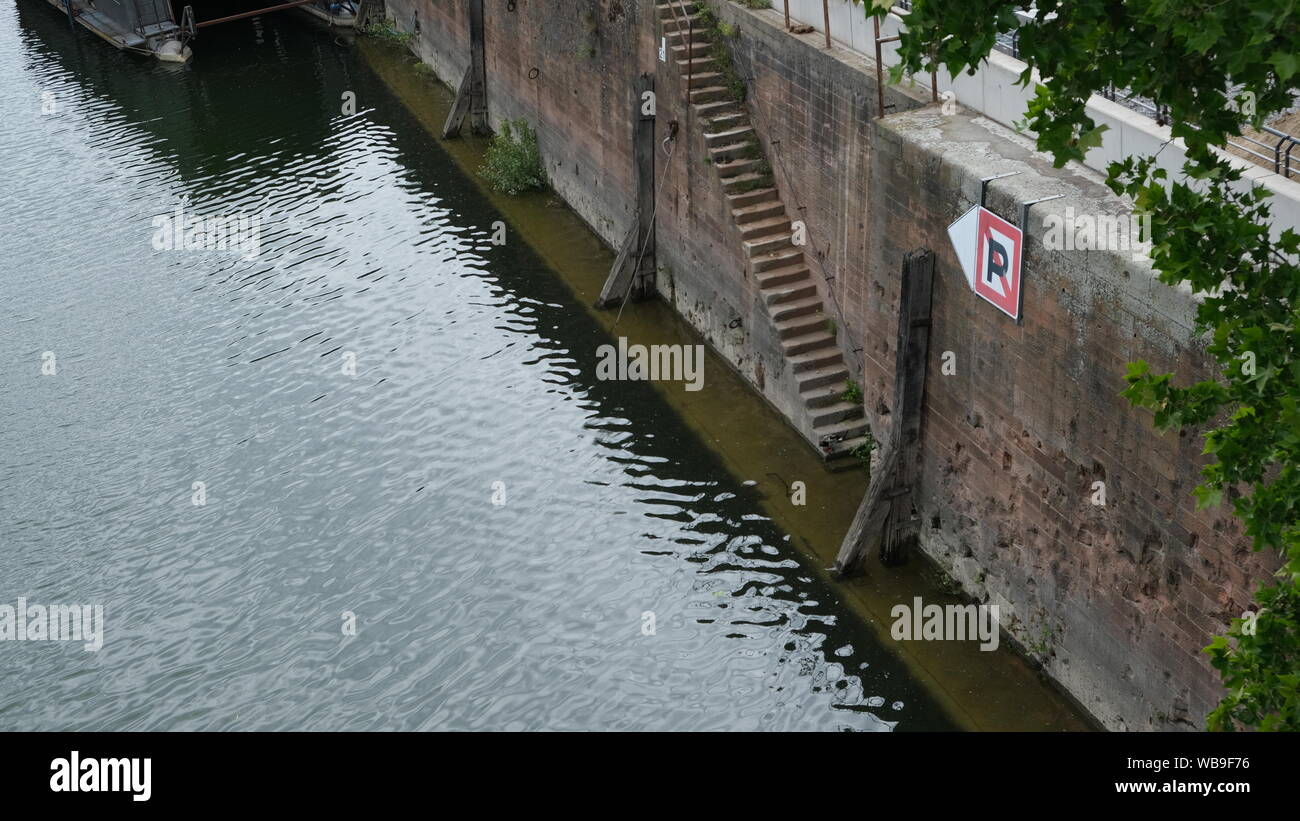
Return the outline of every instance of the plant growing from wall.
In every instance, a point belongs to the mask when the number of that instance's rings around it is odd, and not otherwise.
[[[515,196],[527,190],[546,187],[546,177],[540,154],[536,133],[524,119],[503,122],[500,130],[492,139],[479,172],[495,190]]]
[[[865,434],[865,441],[860,444],[850,452],[851,456],[859,460],[862,465],[869,475],[871,471],[871,462],[872,454],[877,447],[877,443],[871,431],[868,429]]]
[[[774,177],[772,167],[766,159],[762,158],[755,165],[751,172],[758,176],[737,184],[734,191],[741,193],[768,188],[774,186]]]
[[[1129,364],[1125,397],[1152,412],[1158,429],[1202,429],[1208,460],[1195,493],[1201,506],[1217,505],[1226,494],[1256,550],[1278,550],[1284,561],[1273,582],[1256,591],[1256,616],[1233,620],[1228,635],[1215,638],[1206,650],[1229,692],[1207,718],[1210,729],[1300,730],[1300,359],[1300,265],[1300,235],[1287,228],[1275,239],[1268,230],[1270,211],[1264,189],[1236,190],[1242,173],[1211,150],[1246,126],[1258,128],[1266,118],[1291,106],[1300,69],[1300,20],[1291,3],[1229,0],[1208,3],[1167,0],[1037,0],[1033,19],[1021,25],[1016,16],[1017,0],[914,0],[899,46],[900,64],[892,70],[893,80],[938,66],[972,73],[991,51],[997,34],[1019,30],[1019,53],[1028,66],[1020,81],[1028,86],[1035,68],[1044,77],[1028,107],[1027,125],[1059,168],[1100,143],[1102,130],[1086,112],[1088,97],[1108,87],[1125,88],[1169,107],[1173,135],[1187,143],[1186,180],[1171,181],[1150,157],[1132,157],[1109,166],[1108,185],[1152,215],[1152,261],[1163,283],[1190,286],[1200,297],[1195,320],[1218,367],[1217,378],[1182,385],[1174,374],[1152,372],[1146,361]],[[866,14],[885,15],[889,0],[872,0]]]
[[[1039,633],[1035,639],[1032,634],[1027,634],[1024,638],[1025,646],[1030,650],[1032,655],[1040,660],[1045,660],[1053,654],[1056,641],[1055,633],[1050,625],[1044,622]]]
[[[414,32],[404,32],[397,29],[388,20],[376,19],[370,22],[361,30],[364,34],[380,38],[399,45],[408,45],[415,37]]]
[[[841,396],[842,400],[850,404],[859,405],[863,402],[863,395],[860,384],[851,378],[846,381],[846,386]]]
[[[695,13],[700,16],[696,24],[704,30],[711,42],[709,54],[722,78],[722,82],[736,102],[743,103],[747,96],[747,86],[734,67],[734,56],[727,41],[739,35],[735,27],[719,19],[709,5],[701,0],[694,3]]]

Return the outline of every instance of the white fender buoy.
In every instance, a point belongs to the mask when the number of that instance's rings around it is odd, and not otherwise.
[[[154,52],[157,58],[163,61],[172,62],[186,62],[191,57],[192,53],[191,49],[187,46],[183,46],[179,40],[172,39],[165,42]]]

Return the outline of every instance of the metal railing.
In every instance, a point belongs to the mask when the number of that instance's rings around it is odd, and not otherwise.
[[[823,20],[824,24],[823,28],[825,39],[825,48],[829,50],[832,46],[830,30],[829,0],[822,0],[823,10]],[[791,22],[789,6],[789,0],[784,0],[784,21],[786,30],[791,31]]]
[[[877,81],[878,107],[877,117],[883,117],[886,109],[884,98],[885,87],[883,66],[884,62],[882,45],[901,40],[901,36],[896,34],[888,37],[881,37],[880,17],[873,17],[873,27],[875,46],[875,60]],[[937,68],[931,70],[931,103],[938,103],[937,78]],[[889,107],[893,107],[892,103]]]
[[[1270,126],[1263,126],[1260,131],[1277,139],[1270,144],[1246,135],[1229,138],[1228,143],[1238,149],[1272,164],[1273,171],[1287,178],[1292,177],[1292,152],[1300,143],[1300,139]],[[1256,147],[1268,150],[1267,154],[1255,150]]]
[[[1288,134],[1266,124],[1260,130],[1261,134],[1274,139],[1264,140],[1247,135],[1231,136],[1226,139],[1227,145],[1237,149],[1271,167],[1273,171],[1287,178],[1300,177],[1300,154],[1296,155],[1295,168],[1292,162],[1293,153],[1300,144],[1300,136]],[[1111,85],[1100,91],[1099,96],[1122,105],[1135,112],[1145,115],[1160,125],[1168,125],[1171,121],[1169,107],[1151,99],[1137,94],[1128,89],[1121,89]],[[1020,29],[1007,33],[1000,33],[995,36],[994,49],[1020,60],[1019,42]],[[912,0],[895,0],[893,6],[895,11],[911,12]],[[1016,10],[1016,15],[1022,24],[1035,19],[1031,7],[1029,11]],[[894,41],[897,37],[880,40],[877,33],[877,64],[879,69],[881,53],[880,43]]]

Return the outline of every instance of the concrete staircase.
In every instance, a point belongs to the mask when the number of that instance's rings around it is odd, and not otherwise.
[[[691,105],[704,134],[705,145],[729,205],[732,219],[748,265],[779,339],[805,410],[802,434],[819,448],[827,462],[838,467],[852,467],[858,462],[848,454],[866,440],[867,426],[861,404],[842,400],[850,375],[835,334],[830,331],[822,300],[800,247],[793,244],[792,223],[772,181],[771,171],[746,107],[736,101],[711,53],[713,34],[699,30],[700,19],[689,0],[673,0],[657,5],[669,47],[688,89]]]

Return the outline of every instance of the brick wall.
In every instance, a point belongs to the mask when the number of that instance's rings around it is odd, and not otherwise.
[[[869,326],[892,322],[902,253],[924,244],[938,251],[922,468],[922,544],[973,596],[1001,604],[1012,635],[1103,723],[1118,730],[1199,727],[1220,696],[1218,679],[1199,650],[1249,603],[1255,583],[1270,569],[1268,557],[1251,554],[1228,508],[1196,511],[1191,491],[1197,482],[1203,443],[1197,435],[1156,434],[1148,412],[1133,409],[1121,395],[1126,362],[1141,358],[1190,382],[1209,374],[1208,362],[1191,331],[1194,306],[1190,295],[1155,281],[1148,262],[1119,251],[1052,251],[1043,246],[1042,216],[1051,213],[1117,213],[1122,207],[1098,181],[1056,168],[1002,129],[931,109],[888,117],[875,129],[872,186],[888,193],[890,205],[873,213],[873,232],[890,240],[870,247],[868,290],[883,297],[865,304]],[[989,208],[1018,224],[1021,203],[1056,193],[1066,197],[1034,207],[1024,263],[1023,326],[972,295],[946,238],[945,226],[979,200],[979,179],[1010,170],[1021,173],[990,185]],[[867,405],[879,411],[892,397],[893,358],[872,356],[867,363]],[[955,355],[956,374],[941,374],[944,351]]]
[[[892,393],[898,283],[903,254],[924,245],[937,253],[929,378],[924,412],[920,504],[922,549],[980,600],[999,603],[1008,632],[1099,720],[1112,729],[1198,728],[1219,696],[1218,680],[1199,650],[1244,608],[1270,561],[1250,553],[1228,510],[1196,511],[1191,496],[1201,461],[1198,437],[1154,434],[1149,417],[1119,396],[1126,361],[1142,357],[1191,381],[1207,372],[1203,353],[1191,334],[1191,297],[1155,281],[1148,265],[1123,252],[1048,251],[1039,219],[1049,212],[1114,213],[1123,209],[1091,172],[1054,168],[1022,138],[972,115],[919,108],[930,97],[926,88],[889,89],[890,116],[878,121],[874,66],[845,49],[824,51],[817,36],[792,36],[780,29],[780,15],[723,4],[720,12],[742,32],[733,45],[741,73],[750,80],[752,112],[790,214],[808,223],[810,263],[846,337],[849,361],[860,373],[869,417],[876,431],[886,430]],[[517,0],[515,12],[490,2],[486,23],[488,94],[492,123],[520,116],[535,124],[554,187],[611,246],[619,243],[633,218],[635,200],[630,111],[635,76],[655,71],[660,140],[672,119],[683,126],[671,159],[659,153],[658,248],[660,291],[767,400],[793,420],[799,404],[773,332],[749,278],[697,125],[688,117],[676,68],[656,60],[660,30],[652,3],[608,0]],[[1019,202],[1057,193],[1066,198],[1034,207],[1024,268],[1024,324],[1018,325],[970,292],[947,241],[946,226],[979,199],[979,178],[1013,169],[1021,173],[990,186],[989,207],[1018,224]],[[421,22],[415,50],[449,83],[456,85],[469,59],[465,0],[388,0],[389,13],[404,30]],[[1096,481],[1104,483],[1106,504],[1095,506]],[[941,373],[946,351],[956,373]]]
[[[635,182],[631,138],[631,103],[637,70],[654,70],[653,6],[630,0],[516,0],[514,12],[501,0],[487,0],[485,11],[485,57],[490,120],[495,129],[503,119],[525,118],[535,128],[552,185],[608,244],[618,243],[632,222],[635,209]],[[449,86],[458,87],[469,61],[468,0],[387,0],[387,13],[399,29],[410,32],[419,29],[412,48]]]

